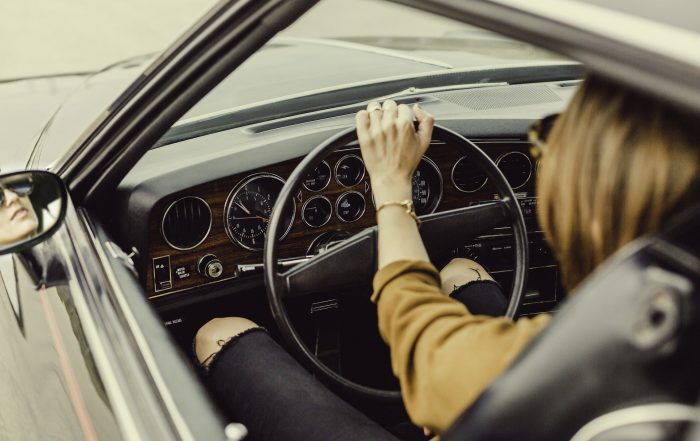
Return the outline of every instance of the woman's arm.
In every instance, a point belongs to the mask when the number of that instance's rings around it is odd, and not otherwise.
[[[432,133],[434,118],[415,105],[413,111],[406,105],[397,106],[394,101],[388,100],[381,106],[377,102],[368,104],[368,110],[358,112],[356,119],[361,150],[370,179],[376,208],[385,203],[411,200],[412,191],[411,184],[412,175],[429,145]],[[397,260],[418,260],[428,262],[429,258],[421,239],[414,219],[408,215],[403,207],[396,205],[389,205],[377,212],[379,269]],[[414,126],[414,113],[419,125],[417,131]]]
[[[440,433],[504,370],[544,325],[549,318],[544,316],[531,320],[520,320],[516,323],[506,319],[472,315],[463,304],[443,294],[439,274],[431,264],[414,220],[401,205],[388,205],[377,212],[379,269],[375,277],[373,300],[378,303],[379,328],[383,338],[390,346],[393,371],[399,379],[406,407],[414,423]],[[392,100],[383,104],[372,103],[357,115],[357,131],[362,153],[371,181],[376,207],[388,202],[398,202],[411,199],[411,177],[430,143],[434,117],[418,107],[397,106]],[[462,275],[450,274],[448,284],[457,280],[462,284],[488,275],[479,265],[473,265],[476,270]],[[414,127],[414,116],[419,125]]]
[[[403,260],[391,263],[378,272],[375,278],[372,300],[377,303],[380,334],[390,347],[392,370],[399,379],[405,406],[414,424],[428,428],[439,434],[448,428],[454,421],[512,362],[546,324],[550,318],[546,314],[530,319],[521,319],[515,322],[502,317],[494,317],[471,314],[463,304],[445,295],[440,288],[440,278],[436,269],[428,262]]]

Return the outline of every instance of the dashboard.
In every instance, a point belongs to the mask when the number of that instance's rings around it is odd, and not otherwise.
[[[195,137],[188,131],[186,137],[150,149],[118,186],[106,219],[120,248],[132,251],[137,273],[149,299],[160,310],[173,310],[190,305],[204,305],[210,299],[242,295],[264,296],[262,281],[263,246],[270,214],[281,188],[298,164],[317,146],[354,123],[355,105],[217,131]],[[564,295],[558,268],[537,223],[536,176],[539,164],[530,156],[526,135],[529,126],[540,116],[560,112],[576,91],[577,81],[561,80],[550,82],[469,88],[421,94],[405,99],[417,102],[436,117],[438,124],[471,140],[493,159],[513,187],[526,220],[530,245],[530,263],[523,315],[551,310]],[[279,244],[280,265],[290,267],[323,251],[363,229],[376,225],[371,187],[356,141],[328,155],[304,181],[288,210],[286,232]],[[419,215],[460,208],[493,200],[497,193],[481,171],[453,145],[435,137],[413,177],[413,198]],[[481,262],[508,293],[512,282],[514,250],[510,227],[496,228],[468,243],[456,243],[439,258],[432,256],[438,268],[454,257],[467,257]]]
[[[215,284],[232,283],[261,273],[265,235],[270,214],[285,181],[302,158],[295,158],[224,177],[179,191],[157,202],[150,213],[147,267],[145,282],[149,298],[153,299],[184,293]],[[292,265],[321,252],[364,228],[375,225],[375,214],[370,182],[358,147],[355,142],[331,154],[308,176],[285,214],[286,232],[280,243],[282,265]],[[551,305],[562,296],[556,266],[539,230],[536,220],[535,178],[537,163],[529,156],[529,144],[521,140],[505,139],[475,141],[496,163],[515,191],[527,221],[531,245],[531,286],[525,298],[531,304]],[[413,176],[413,200],[419,215],[462,207],[493,199],[497,196],[484,174],[455,147],[435,138]],[[499,229],[468,244],[456,244],[446,257],[468,257],[479,261],[503,284],[508,284],[512,268],[512,242],[507,228]]]

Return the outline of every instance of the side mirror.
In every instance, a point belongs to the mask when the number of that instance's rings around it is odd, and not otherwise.
[[[65,185],[57,175],[44,171],[29,171],[0,175],[0,255],[26,250],[50,237],[60,226],[65,216],[67,204],[67,193]]]

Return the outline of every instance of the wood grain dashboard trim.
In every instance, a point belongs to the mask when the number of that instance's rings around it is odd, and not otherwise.
[[[263,252],[244,249],[231,241],[224,228],[224,211],[227,198],[232,189],[254,174],[267,173],[277,175],[286,180],[301,159],[297,158],[208,182],[174,193],[156,203],[150,213],[148,229],[148,239],[149,247],[142,271],[146,276],[146,288],[149,298],[161,297],[203,286],[228,282],[238,277],[236,270],[239,265],[257,264],[262,262]],[[280,257],[287,258],[306,256],[312,241],[322,234],[337,231],[357,231],[375,224],[375,213],[372,205],[371,188],[366,174],[359,183],[350,187],[339,185],[333,174],[328,185],[322,191],[310,191],[302,187],[295,199],[296,213],[291,229],[280,245]],[[162,217],[172,202],[186,196],[199,197],[208,203],[211,209],[213,221],[209,235],[201,244],[190,250],[177,250],[169,246],[163,238],[160,227]],[[473,193],[463,193],[455,187],[451,177],[454,164],[463,156],[457,148],[436,140],[425,155],[436,164],[441,172],[443,192],[437,210],[447,210],[465,206],[474,202],[493,199],[496,193],[489,183]],[[309,227],[302,219],[301,212],[303,204],[313,196],[324,196],[330,200],[334,209],[337,198],[346,191],[356,191],[364,195],[367,202],[366,210],[357,221],[350,223],[342,222],[334,213],[326,224],[317,228]],[[529,157],[529,144],[523,141],[505,140],[475,141],[495,162],[504,153],[515,151],[523,153]],[[213,254],[221,261],[223,268],[222,276],[215,280],[208,279],[198,273],[196,266],[199,259],[206,254]],[[165,256],[169,257],[171,281],[169,285],[155,286],[153,260]],[[335,152],[325,159],[333,171],[338,160],[345,155],[359,152],[357,147],[350,147]],[[534,180],[532,176],[518,192],[532,197],[534,191]],[[533,163],[533,175],[537,166]]]

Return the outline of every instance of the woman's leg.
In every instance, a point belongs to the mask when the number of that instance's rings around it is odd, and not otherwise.
[[[463,303],[472,314],[495,316],[503,315],[507,308],[508,302],[499,285],[480,264],[472,260],[456,258],[451,261],[440,271],[443,292],[455,299]]]
[[[332,393],[314,378],[271,338],[265,330],[249,320],[238,318],[213,319],[197,332],[195,351],[200,362],[209,367],[208,378],[211,388],[225,406],[230,416],[247,427],[253,441],[270,441],[275,440],[296,441],[361,440],[398,441],[393,435]]]

